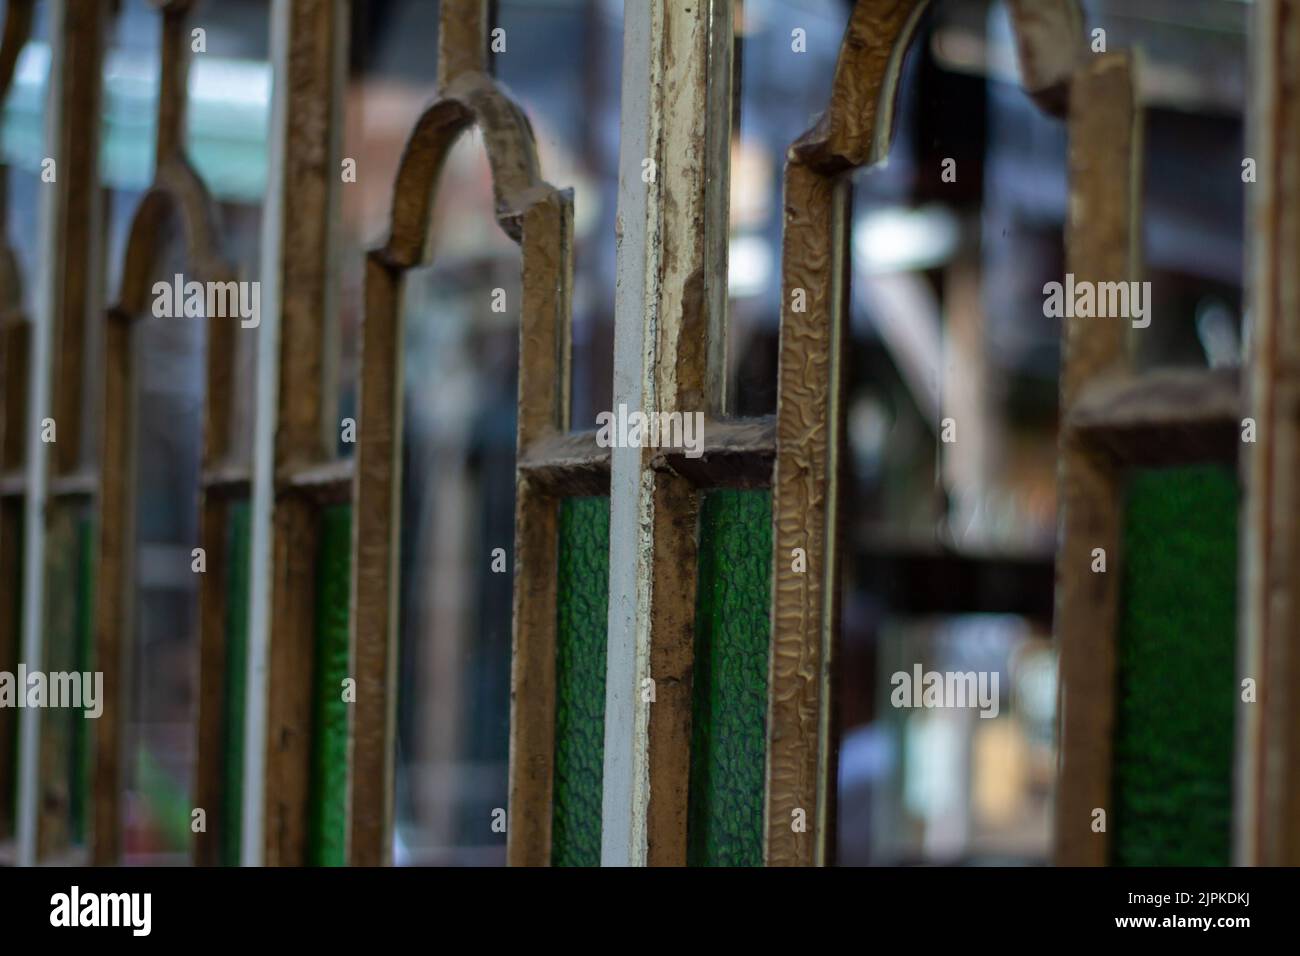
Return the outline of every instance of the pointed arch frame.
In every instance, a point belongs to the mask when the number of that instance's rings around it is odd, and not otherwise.
[[[817,123],[790,146],[785,169],[781,323],[775,469],[773,479],[773,582],[765,817],[765,862],[770,865],[823,865],[833,858],[836,776],[834,682],[839,625],[840,529],[839,482],[845,438],[843,351],[847,336],[849,214],[852,188],[847,174],[884,160],[891,144],[901,67],[931,0],[859,0],[852,12],[835,70],[828,108]],[[1082,19],[1076,0],[1008,0],[1017,42],[1024,88],[1046,112],[1061,115],[1082,45]],[[790,556],[798,548],[808,556],[805,571],[795,571]],[[793,307],[796,289],[805,293],[798,311]]]
[[[532,130],[525,115],[482,68],[482,58],[463,57],[445,61],[462,71],[446,78],[441,97],[420,117],[409,139],[396,177],[387,243],[368,254],[355,483],[352,631],[357,700],[352,709],[349,817],[350,863],[364,865],[390,864],[394,807],[398,550],[402,385],[400,300],[405,273],[428,259],[429,224],[443,163],[456,140],[473,125],[481,131],[492,174],[497,222],[521,248],[523,287],[520,334],[514,611],[513,615],[508,854],[511,863],[543,863],[548,861],[554,712],[555,566],[559,500],[527,476],[521,464],[531,451],[568,432],[570,287],[572,282],[572,194],[542,180]],[[478,42],[486,47],[486,19],[477,3],[467,19],[478,24]],[[443,36],[452,35],[446,27],[466,5],[447,3],[442,10]]]

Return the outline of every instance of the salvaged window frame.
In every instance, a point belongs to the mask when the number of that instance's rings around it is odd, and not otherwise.
[[[161,3],[160,81],[154,180],[137,207],[129,229],[117,303],[108,310],[106,321],[103,406],[103,455],[100,478],[99,561],[96,642],[98,668],[104,672],[105,710],[98,723],[95,751],[95,839],[92,860],[99,865],[120,861],[125,715],[130,705],[129,640],[135,629],[131,596],[134,588],[135,426],[132,410],[136,384],[132,327],[149,306],[158,245],[171,216],[180,224],[193,277],[200,282],[234,282],[238,277],[224,256],[214,200],[185,153],[185,120],[190,41],[187,19],[193,0],[167,0]],[[219,702],[226,599],[224,534],[230,493],[247,487],[247,480],[223,470],[230,442],[235,327],[230,320],[208,315],[206,388],[200,502],[200,546],[204,547],[206,568],[199,585],[200,653],[200,745],[194,805],[207,813],[207,831],[196,835],[196,858],[203,863],[206,841],[217,839],[220,795],[205,759],[202,738],[214,693]]]
[[[698,516],[702,492],[722,486],[773,487],[773,569],[764,861],[772,865],[826,864],[833,841],[835,759],[831,693],[838,610],[837,482],[843,442],[841,345],[845,332],[848,171],[878,161],[887,152],[899,69],[926,3],[860,2],[854,9],[837,68],[832,104],[820,123],[792,146],[786,174],[781,348],[777,420],[730,421],[725,415],[722,344],[725,339],[725,284],[709,278],[725,272],[725,203],[716,184],[728,183],[727,156],[730,93],[731,3],[716,3],[683,11],[661,1],[625,11],[623,139],[621,147],[619,296],[616,305],[615,403],[650,414],[708,410],[704,456],[694,461],[679,450],[614,449],[610,455],[611,545],[602,840],[603,864],[682,864],[686,862]],[[1081,38],[1081,17],[1074,3],[1012,4],[1025,87],[1044,109],[1060,114]],[[511,862],[547,863],[549,820],[530,816],[525,838],[533,851]],[[805,551],[807,568],[796,572],[790,558],[797,547]],[[653,707],[641,692],[649,679],[656,683]],[[531,705],[516,686],[515,711]],[[530,569],[521,563],[517,585],[525,588]],[[604,458],[587,455],[592,471]],[[657,175],[644,177],[646,159]]]
[[[1300,105],[1293,93],[1300,74],[1300,4],[1293,0],[1260,0],[1255,8],[1249,155],[1258,162],[1258,179],[1248,189],[1248,235],[1253,247],[1249,294],[1253,325],[1246,387],[1249,415],[1256,427],[1256,442],[1243,445],[1246,499],[1241,540],[1242,575],[1240,679],[1252,678],[1258,687],[1255,702],[1240,704],[1234,851],[1235,865],[1300,865],[1300,701],[1295,690],[1300,684],[1300,609],[1295,590],[1300,579],[1300,485],[1300,451],[1300,298],[1297,294],[1297,236],[1300,232]]]
[[[67,595],[51,595],[49,570],[57,562],[74,561],[76,540],[69,510],[86,505],[95,492],[95,479],[80,439],[86,322],[98,306],[97,271],[102,217],[98,191],[99,123],[103,55],[110,10],[108,3],[94,0],[83,5],[51,2],[48,16],[51,58],[47,113],[48,153],[56,162],[57,177],[41,195],[40,272],[37,281],[37,315],[25,344],[29,358],[24,373],[26,418],[19,430],[25,439],[24,473],[6,489],[25,498],[23,525],[22,661],[33,670],[46,666],[46,620],[55,601],[66,607]],[[47,748],[40,708],[24,708],[19,714],[17,862],[84,862],[84,847],[74,847],[68,825],[73,774],[66,759]],[[9,7],[5,41],[18,43],[31,22],[31,3],[21,1]],[[53,418],[58,441],[42,441],[42,420]],[[84,117],[95,117],[87,130]]]
[[[352,624],[352,658],[358,698],[352,710],[349,818],[349,862],[355,865],[391,864],[394,803],[398,553],[402,387],[400,297],[405,273],[427,261],[429,221],[442,164],[454,141],[473,124],[481,130],[491,168],[498,223],[522,249],[523,297],[521,321],[518,441],[521,461],[542,441],[566,434],[568,425],[570,288],[572,272],[572,195],[541,180],[531,128],[520,109],[505,96],[487,71],[488,17],[484,0],[443,0],[439,25],[439,98],[417,121],[396,175],[389,237],[385,245],[368,253],[356,452]],[[510,857],[518,860],[518,840],[537,826],[543,798],[549,822],[549,795],[545,771],[532,759],[553,722],[553,651],[548,665],[543,649],[554,644],[555,599],[554,560],[558,506],[521,477],[516,512],[527,517],[516,530],[515,659],[537,664],[522,675],[516,662],[513,696],[528,703],[528,719],[512,720]],[[526,567],[540,575],[521,587]]]
[[[353,460],[338,458],[333,374],[337,367],[336,292],[342,113],[348,40],[346,0],[291,0],[273,5],[272,54],[275,88],[271,135],[273,144],[263,235],[263,289],[257,391],[262,407],[276,410],[257,419],[253,468],[248,700],[245,739],[243,863],[299,866],[311,862],[310,814],[313,746],[320,728],[314,726],[315,668],[317,661],[318,557],[324,508],[352,501]],[[205,723],[209,749],[220,741]]]
[[[769,695],[765,862],[769,865],[825,865],[833,858],[836,772],[833,684],[839,624],[839,523],[837,491],[844,443],[842,350],[847,328],[848,274],[845,264],[849,233],[850,173],[885,160],[892,137],[895,102],[901,66],[929,0],[860,0],[854,7],[836,68],[830,102],[820,121],[792,145],[785,172],[782,311],[773,507],[773,600]],[[1024,89],[1046,113],[1060,116],[1067,102],[1066,87],[1082,46],[1082,16],[1074,0],[1009,1]],[[796,548],[807,554],[806,570],[797,573],[790,560]]]

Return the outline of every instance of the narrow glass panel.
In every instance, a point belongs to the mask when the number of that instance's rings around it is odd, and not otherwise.
[[[1234,721],[1238,487],[1233,471],[1216,465],[1135,472],[1128,482],[1124,538],[1123,585],[1119,642],[1114,767],[1113,862],[1120,865],[1229,865],[1230,859],[1232,750]]]
[[[599,866],[600,859],[609,559],[609,502],[605,496],[565,499],[561,505],[558,556],[556,699],[552,842],[552,864],[559,866]]]
[[[348,705],[342,698],[342,681],[348,676],[351,549],[351,505],[338,505],[325,509],[321,516],[320,543],[317,559],[316,658],[315,664],[312,766],[309,861],[312,865],[344,866],[345,861]]]
[[[239,502],[230,507],[227,580],[228,584],[226,633],[227,643],[222,726],[223,730],[223,788],[221,809],[220,856],[223,865],[234,866],[239,865],[242,824],[243,736],[245,705],[249,582],[250,510],[248,502]]]
[[[688,823],[688,861],[689,865],[761,866],[763,861],[763,813],[770,620],[771,537],[771,490],[718,490],[707,494],[701,512],[695,660],[692,755]]]
[[[94,619],[95,571],[98,554],[94,520],[88,508],[81,506],[76,521],[75,669],[83,678],[83,699],[92,713],[104,705],[103,688],[85,684],[88,677],[93,681],[94,663]],[[74,709],[72,722],[70,803],[73,843],[83,845],[88,835],[87,808],[91,800],[90,783],[92,778],[93,756],[91,748],[91,726],[85,716]]]
[[[45,670],[48,675],[88,672],[89,614],[85,595],[86,554],[90,546],[90,523],[81,504],[63,503],[52,507],[47,536],[47,565]],[[48,686],[47,709],[43,718],[41,764],[45,788],[41,803],[41,856],[59,856],[69,847],[80,843],[84,832],[86,736],[82,709],[63,699],[64,693],[52,679]],[[93,685],[81,693],[94,693]]]

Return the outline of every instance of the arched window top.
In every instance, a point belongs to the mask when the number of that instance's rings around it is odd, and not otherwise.
[[[184,237],[186,257],[195,275],[203,281],[221,282],[234,280],[235,275],[220,248],[220,236],[213,199],[201,178],[185,158],[177,156],[165,162],[158,168],[154,183],[142,199],[131,222],[123,266],[121,286],[116,312],[134,317],[145,310],[159,241],[168,215],[177,216]]]
[[[389,264],[406,270],[424,262],[428,252],[429,224],[443,163],[458,137],[473,125],[481,131],[491,172],[497,221],[513,241],[521,242],[523,217],[531,207],[553,200],[561,192],[541,178],[533,130],[524,113],[485,72],[462,73],[443,90],[441,97],[418,120],[404,150],[395,181],[389,238],[381,254]]]
[[[794,143],[792,153],[803,164],[826,174],[873,164],[885,159],[892,139],[895,104],[903,59],[914,38],[919,21],[930,5],[930,0],[859,0],[853,10],[837,62],[829,105],[817,124]],[[1066,102],[1066,85],[1076,65],[1081,44],[1082,17],[1077,0],[1008,0],[1024,88],[1046,112],[1062,116]]]

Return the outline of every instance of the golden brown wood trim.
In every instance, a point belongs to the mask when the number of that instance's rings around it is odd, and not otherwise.
[[[548,196],[555,189],[541,180],[530,124],[521,110],[484,74],[464,74],[442,92],[440,99],[421,116],[408,140],[399,169],[394,190],[389,241],[380,255],[395,268],[407,269],[423,263],[427,257],[428,223],[439,174],[448,151],[461,133],[474,124],[481,130],[491,170],[497,218],[504,231],[518,242],[520,238],[520,218],[524,209]]]
[[[219,609],[207,603],[200,612],[196,736],[193,805],[206,811],[206,831],[194,834],[192,846],[193,864],[199,866],[217,866],[221,861],[222,826],[226,808],[222,805],[226,795],[223,739],[226,685],[228,681],[225,600],[230,585],[228,543],[230,507],[235,497],[204,494],[201,510],[199,534],[205,551],[207,569],[200,584],[200,600],[220,601]]]
[[[232,486],[211,487],[201,483],[199,493],[199,543],[206,556],[206,572],[200,576],[198,599],[199,640],[198,713],[194,786],[194,806],[206,809],[207,830],[193,835],[193,857],[197,865],[215,865],[219,859],[219,849],[222,837],[224,752],[221,746],[224,712],[224,688],[229,678],[226,671],[228,529],[230,502],[238,497]],[[223,461],[228,444],[232,391],[235,324],[229,318],[208,318],[209,337],[202,473],[206,477],[216,469],[215,462]]]
[[[516,578],[513,598],[509,772],[509,824],[507,834],[507,860],[510,865],[546,865],[550,863],[552,776],[554,745],[558,501],[544,498],[522,469],[516,471]],[[572,193],[554,191],[525,210],[522,219],[522,299],[519,366],[519,410],[516,458],[522,461],[533,443],[568,430],[569,412],[571,287],[573,278]]]
[[[1119,583],[1122,574],[1120,494],[1114,469],[1090,450],[1082,433],[1068,427],[1062,430],[1060,476],[1060,539],[1055,620],[1060,650],[1060,730],[1055,845],[1056,862],[1073,865],[1103,865],[1109,856],[1107,835],[1092,830],[1094,808],[1109,808],[1114,710],[1115,644]],[[1080,281],[1127,281],[1139,276],[1140,118],[1132,61],[1126,53],[1099,55],[1079,71],[1072,84],[1069,153],[1071,196],[1067,233],[1067,269]],[[1124,322],[1078,318],[1067,320],[1062,376],[1062,407],[1067,423],[1093,382],[1123,375],[1125,362]],[[1093,550],[1102,547],[1107,555],[1106,573],[1092,573]]]
[[[1078,0],[1007,0],[1015,36],[1022,86],[1044,111],[1054,116],[1065,117],[1068,110],[1070,80],[1086,49],[1083,36],[1083,15]]]
[[[766,862],[770,865],[811,865],[823,863],[828,843],[829,769],[823,714],[832,704],[825,696],[836,592],[833,576],[835,518],[833,502],[837,432],[833,407],[837,402],[840,327],[844,320],[842,257],[847,228],[844,218],[848,184],[792,161],[786,168],[786,212],[783,243],[783,297],[773,493],[773,593],[768,725],[769,741],[766,808]],[[794,571],[794,548],[804,549],[806,570]],[[804,290],[806,310],[793,310],[796,289]]]
[[[559,499],[543,493],[521,475],[516,485],[515,543],[516,572],[513,605],[509,763],[509,814],[507,838],[507,864],[513,866],[550,866],[551,856],[556,651],[555,647],[558,568],[557,556]]]
[[[251,493],[251,475],[249,467],[241,463],[233,463],[225,461],[204,469],[200,478],[200,486],[206,494],[225,498],[246,497]]]
[[[329,462],[317,464],[300,464],[281,468],[276,478],[277,483],[285,490],[296,489],[305,492],[320,493],[330,497],[334,497],[334,489],[341,484],[349,495],[356,464],[351,458],[340,458]]]
[[[1240,424],[1240,372],[1236,369],[1170,368],[1154,370],[1137,375],[1104,378],[1085,382],[1069,411],[1068,424],[1072,427],[1098,430],[1153,426],[1179,427],[1201,423],[1211,424],[1224,419],[1234,419]]]
[[[734,488],[766,488],[771,486],[776,453],[776,420],[773,415],[749,420],[706,421],[703,430],[702,454],[693,458],[683,448],[660,448],[651,459],[651,467],[659,471],[669,471],[686,479],[697,489],[729,487]]]
[[[438,35],[438,86],[443,89],[463,74],[488,73],[488,31],[489,13],[487,0],[440,0]]]
[[[740,104],[734,88],[739,81],[736,75],[734,17],[736,4],[722,0],[710,0],[706,103],[705,166],[717,187],[706,189],[706,211],[702,221],[707,260],[711,265],[711,281],[706,281],[704,311],[707,317],[706,342],[707,393],[703,410],[709,417],[722,418],[728,415],[727,355],[729,290],[727,282],[731,233],[730,214],[730,155],[733,139],[733,124],[739,124]]]
[[[526,478],[537,489],[552,496],[575,495],[609,495],[610,448],[597,445],[595,429],[582,432],[555,435],[535,441],[524,449],[518,457],[517,468],[520,476]]]
[[[99,506],[100,554],[96,616],[96,651],[105,673],[105,713],[98,722],[95,750],[95,824],[91,858],[97,863],[115,863],[120,852],[122,769],[122,702],[126,700],[131,609],[135,456],[132,405],[135,387],[132,357],[132,325],[149,305],[159,244],[171,216],[180,224],[191,272],[198,281],[227,282],[237,277],[222,253],[214,200],[184,154],[185,72],[190,40],[184,22],[189,0],[154,4],[163,9],[163,53],[155,178],[133,214],[124,254],[118,303],[108,311],[105,344],[103,457]],[[225,503],[201,487],[199,505],[200,546],[205,550],[208,571],[201,577],[199,589],[199,752],[196,765],[195,806],[207,810],[208,832],[195,835],[195,860],[201,863],[215,863],[220,827],[220,769],[213,770],[204,745],[215,731],[204,722],[219,721],[223,675],[225,608],[224,567]],[[202,469],[207,476],[229,448],[230,398],[234,356],[232,319],[208,317],[208,357]]]
[[[277,476],[289,473],[290,482],[277,481],[271,512],[272,536],[264,820],[264,848],[266,865],[305,865],[308,861],[313,711],[312,681],[302,678],[314,672],[316,653],[317,556],[321,495],[347,501],[352,479],[352,462],[330,462],[335,424],[325,418],[334,382],[326,382],[326,369],[331,367],[334,323],[331,267],[334,257],[341,147],[339,137],[344,81],[343,60],[347,39],[343,6],[334,0],[292,0],[288,10],[285,122],[282,164],[275,187],[282,191],[285,214],[281,217],[279,383],[274,448]]]
[[[105,424],[101,456],[98,527],[99,565],[96,577],[95,636],[96,668],[104,673],[104,710],[96,724],[94,743],[93,790],[94,795],[91,858],[95,866],[117,863],[121,850],[121,816],[120,793],[124,785],[123,768],[124,728],[129,668],[128,636],[131,632],[134,569],[135,449],[135,421],[131,412],[134,378],[131,319],[121,312],[111,311],[106,324],[102,413]]]
[[[769,725],[770,743],[766,816],[768,863],[822,863],[828,859],[834,815],[834,754],[830,694],[838,616],[836,480],[843,437],[839,337],[843,335],[844,279],[839,275],[847,234],[843,189],[833,180],[839,173],[883,160],[889,146],[900,68],[928,0],[862,0],[854,8],[836,68],[829,106],[817,124],[792,145],[786,172],[781,353],[774,488],[774,595]],[[1069,72],[1080,41],[1081,21],[1073,1],[1055,0],[1048,4],[1012,4],[1026,87],[1046,109],[1059,106],[1059,85]],[[804,548],[809,564],[802,574],[791,570],[793,548]],[[802,834],[791,827],[795,811],[803,811],[808,827]],[[807,311],[794,312],[794,290],[803,292]]]
[[[1127,464],[1151,466],[1180,464],[1198,461],[1237,462],[1244,409],[1237,370],[1176,369],[1154,371],[1130,378],[1104,379],[1085,384],[1068,416],[1066,427],[1076,431],[1094,447]]]
[[[852,13],[836,66],[829,106],[816,125],[796,141],[791,149],[803,166],[829,174],[878,162],[886,156],[892,136],[894,106],[902,60],[914,36],[921,16],[929,6],[929,0],[859,0]]]
[[[85,117],[101,114],[102,67],[109,19],[108,0],[68,4],[64,22],[66,53],[64,76],[59,86],[63,124],[59,132],[59,184],[55,204],[61,251],[53,309],[56,317],[52,338],[54,365],[52,381],[53,413],[61,438],[53,447],[52,476],[70,473],[80,465],[86,331],[91,312],[102,307],[95,287],[100,275],[98,251],[101,244],[101,203],[99,178],[100,124],[86,124]]]
[[[340,155],[338,120],[341,110],[340,48],[347,45],[346,29],[337,0],[292,0],[290,10],[285,145],[282,181],[276,184],[283,192],[283,251],[281,269],[281,348],[279,409],[276,459],[278,468],[291,461],[320,465],[332,459],[338,424],[322,420],[334,382],[326,382],[331,335],[321,333],[335,324],[326,318],[331,304],[331,265],[336,242],[332,237],[331,214],[337,211]]]
[[[356,681],[357,699],[351,710],[349,797],[349,862],[354,865],[374,866],[391,864],[394,769],[396,623],[400,480],[399,456],[402,414],[402,339],[399,313],[401,274],[386,264],[381,253],[367,256],[365,285],[366,315],[362,330],[353,526],[353,594],[350,610],[352,642],[352,673]]]
[[[350,861],[358,865],[390,863],[393,807],[397,560],[399,532],[401,404],[402,390],[400,292],[405,270],[423,262],[427,252],[428,223],[442,163],[456,138],[473,123],[481,129],[491,170],[499,225],[523,246],[524,307],[521,322],[520,389],[527,404],[520,417],[521,443],[560,431],[567,415],[567,384],[546,376],[567,375],[569,288],[571,280],[571,197],[541,180],[531,129],[522,111],[482,72],[463,72],[454,77],[412,130],[396,178],[388,242],[367,256],[365,324],[363,328],[355,486],[352,624],[354,673],[358,696],[352,711],[352,771],[350,777]],[[526,617],[531,624],[513,638],[522,655],[543,654],[553,643],[554,589],[534,586],[528,576],[554,566],[554,515],[548,526],[544,507],[536,522],[516,529],[517,605],[534,608]],[[537,740],[529,736],[510,745],[522,768],[512,771],[512,815],[537,812],[538,782],[549,781],[549,772],[520,776],[523,765],[550,760],[549,747],[540,759]],[[530,846],[517,843],[525,828],[512,823],[507,851],[511,859],[538,862],[549,855],[549,837],[534,829]],[[523,482],[520,503],[533,500]],[[527,706],[553,707],[553,701],[533,704]]]
[[[538,198],[522,216],[522,291],[517,443],[521,453],[539,440],[568,431],[570,398],[569,390],[571,345],[568,318],[571,311],[571,290],[573,278],[572,228],[573,196],[569,189]]]
[[[651,792],[647,812],[647,866],[685,866],[687,862],[687,820],[689,811],[693,689],[698,557],[698,516],[702,494],[689,479],[670,472],[654,473],[653,542],[659,557],[652,565],[651,591],[659,597],[651,605],[650,673],[654,682],[655,698],[649,714],[648,757]]]
[[[859,0],[852,12],[835,71],[829,106],[818,123],[791,147],[805,166],[827,173],[871,165],[886,157],[892,137],[895,103],[901,63],[930,0]],[[1059,115],[1065,110],[1061,84],[1067,83],[1082,47],[1082,18],[1076,0],[1009,0],[1025,89],[1044,110]]]
[[[844,333],[844,246],[847,241],[846,190],[834,181],[837,174],[882,160],[889,149],[900,69],[928,0],[862,0],[854,8],[837,63],[830,102],[819,122],[792,145],[786,172],[781,359],[773,501],[774,543],[773,635],[770,687],[766,860],[771,864],[826,863],[833,843],[835,758],[831,696],[834,650],[838,628],[836,479],[843,438],[839,341]],[[1014,2],[1012,11],[1026,86],[1046,109],[1058,104],[1060,80],[1068,76],[1073,57],[1060,54],[1079,47],[1081,23],[1073,0],[1054,0],[1032,7]],[[792,570],[794,548],[804,548],[808,563],[803,574]],[[792,297],[797,289],[804,295],[804,309],[796,313]],[[791,819],[801,811],[807,830],[797,833]]]
[[[227,282],[238,278],[221,250],[221,236],[215,204],[208,190],[187,159],[180,157],[168,161],[157,170],[154,182],[137,206],[128,234],[118,307],[125,316],[134,317],[141,316],[150,305],[158,243],[166,228],[168,217],[176,216],[181,226],[188,259],[194,277],[200,281]]]
[[[1300,1],[1264,0],[1255,7],[1250,155],[1258,161],[1259,181],[1247,187],[1248,225],[1254,250],[1249,296],[1254,317],[1248,378],[1250,412],[1256,423],[1257,442],[1243,445],[1247,506],[1242,547],[1245,589],[1242,602],[1243,644],[1238,677],[1257,681],[1258,703],[1239,703],[1237,785],[1235,805],[1234,863],[1253,865],[1297,865],[1300,861],[1300,712],[1295,689],[1300,683],[1300,610],[1295,593],[1300,576],[1300,380],[1300,182],[1300,101],[1294,93],[1300,80]]]
[[[180,1],[157,4],[161,8],[160,79],[155,148],[156,165],[160,167],[167,161],[183,154],[186,134],[187,89],[190,55],[190,36],[186,27],[191,2]]]
[[[296,496],[279,498],[274,505],[271,598],[272,629],[268,661],[268,686],[264,810],[264,863],[269,866],[303,866],[308,862],[312,733],[313,673],[315,654],[316,557],[319,547],[319,512],[310,500]]]
[[[855,5],[838,59],[828,108],[816,125],[792,145],[785,170],[782,305],[775,464],[773,475],[773,581],[768,723],[769,744],[765,804],[765,862],[771,865],[821,865],[833,850],[835,755],[833,737],[831,679],[838,618],[836,481],[842,435],[840,351],[845,312],[848,183],[838,174],[882,160],[889,148],[900,67],[928,0],[865,0]],[[794,549],[802,549],[807,563],[803,572],[794,571]]]

